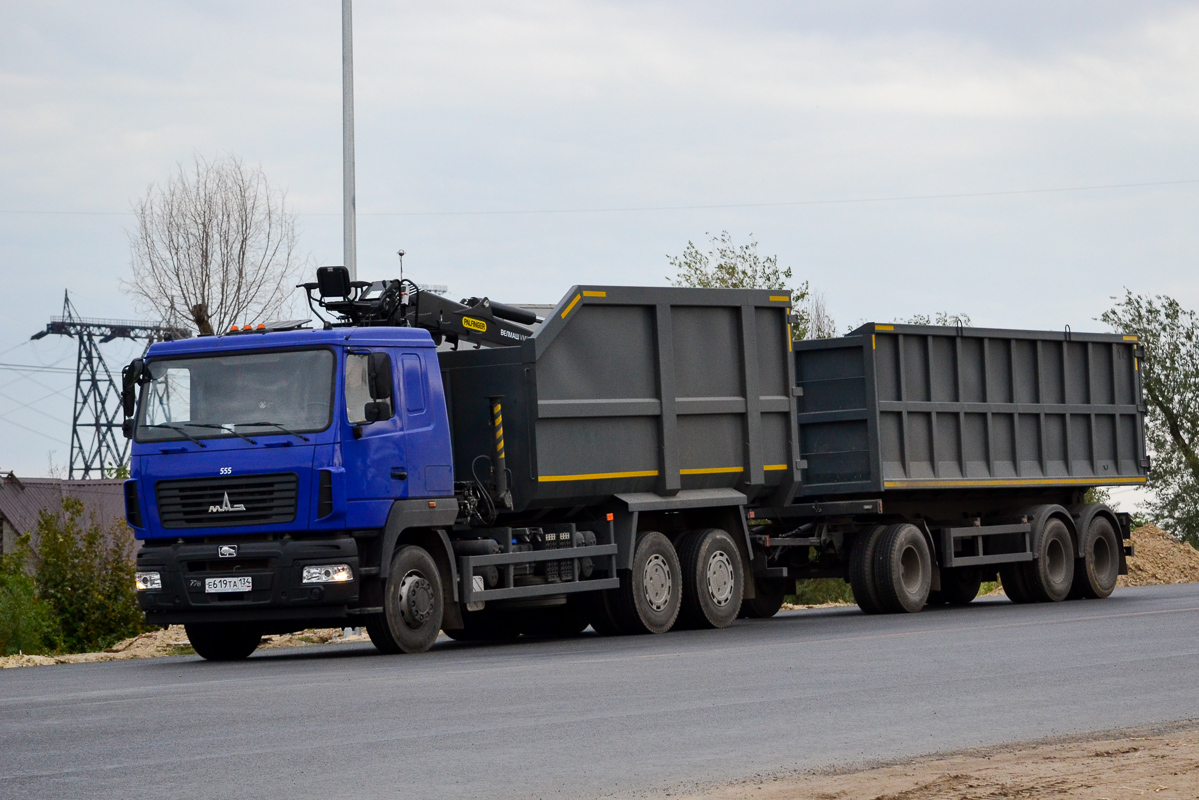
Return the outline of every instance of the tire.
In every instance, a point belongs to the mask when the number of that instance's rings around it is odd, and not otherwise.
[[[1057,602],[1066,599],[1073,587],[1075,559],[1073,545],[1067,525],[1058,517],[1051,517],[1045,521],[1034,561],[1020,565],[1026,590],[1035,602]]]
[[[963,568],[941,569],[941,588],[937,594],[940,601],[945,604],[956,606],[963,606],[972,602],[978,594],[982,581],[981,571],[977,568],[965,567]],[[932,600],[930,592],[930,605]]]
[[[761,619],[767,619],[776,615],[781,608],[787,594],[795,592],[794,582],[783,579],[769,579],[759,580],[755,579],[755,598],[743,598],[738,616],[742,618]]]
[[[1097,514],[1091,521],[1086,532],[1081,538],[1081,552],[1076,560],[1072,596],[1101,599],[1109,597],[1116,586],[1119,571],[1119,556],[1121,543],[1109,518]]]
[[[875,582],[874,561],[878,543],[887,528],[880,525],[858,533],[852,545],[850,553],[849,576],[855,601],[865,614],[878,614],[884,611]]]
[[[679,614],[682,595],[682,571],[676,551],[668,538],[659,532],[641,532],[637,538],[631,571],[621,577],[621,586],[615,593],[613,608],[614,617],[623,632],[628,634],[665,633],[673,626]]]
[[[874,581],[881,607],[886,613],[918,612],[925,606],[930,591],[932,575],[932,556],[923,532],[912,524],[898,524],[887,527],[876,546],[874,562]]]
[[[1026,585],[1023,567],[1026,565],[1022,562],[1001,565],[999,569],[1000,580],[1006,596],[1015,604],[1026,604],[1036,602],[1035,597],[1031,594]]]
[[[444,614],[444,600],[440,573],[431,556],[421,547],[408,545],[398,549],[392,561],[384,591],[383,613],[369,616],[366,627],[372,642],[379,651],[387,654],[424,652],[431,648],[440,631]]]
[[[680,618],[689,628],[724,628],[730,626],[737,618],[743,599],[743,564],[740,553],[732,537],[724,530],[714,528],[688,533],[680,543],[679,556],[682,572],[682,602]]]
[[[250,623],[195,623],[183,625],[192,647],[198,655],[209,661],[231,661],[244,660],[256,650],[262,638],[262,630],[260,626]]]

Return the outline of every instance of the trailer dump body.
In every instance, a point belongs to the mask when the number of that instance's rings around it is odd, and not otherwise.
[[[1144,452],[1139,364],[1142,351],[1134,336],[1056,333],[950,327],[869,324],[840,339],[797,342],[795,354],[800,457],[807,462],[799,494],[804,498],[857,494],[888,494],[913,490],[1088,486],[1145,483],[1148,465]]]
[[[492,451],[491,402],[501,403],[506,458],[511,474],[514,509],[599,504],[622,492],[656,492],[667,496],[682,490],[739,490],[749,497],[788,488],[794,480],[795,431],[789,332],[790,294],[764,290],[719,290],[589,286],[572,288],[537,331],[518,347],[440,353],[454,442],[455,472],[461,481],[484,473]]]

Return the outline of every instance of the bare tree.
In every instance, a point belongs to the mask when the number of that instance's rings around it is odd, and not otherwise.
[[[226,156],[210,162],[196,155],[191,165],[180,164],[165,186],[152,185],[136,205],[137,230],[130,233],[133,279],[122,284],[125,291],[135,297],[144,310],[160,316],[166,321],[206,335],[239,324],[256,323],[280,313],[288,304],[288,296],[302,263],[296,253],[295,218],[285,209],[285,194],[272,191],[261,167],[247,168],[238,157]]]
[[[808,329],[806,338],[815,339],[833,338],[837,335],[835,322],[828,310],[824,294],[818,290],[813,290],[809,293],[807,304]]]

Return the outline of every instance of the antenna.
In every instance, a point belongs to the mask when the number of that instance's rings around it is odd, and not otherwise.
[[[406,252],[402,249],[400,249],[396,252],[399,258],[400,266],[400,280],[403,281],[403,258]]]

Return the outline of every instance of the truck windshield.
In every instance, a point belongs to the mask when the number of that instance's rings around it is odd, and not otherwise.
[[[334,353],[327,349],[269,352],[154,360],[148,364],[151,379],[142,392],[136,439],[141,442],[257,436],[306,433],[324,430],[331,424],[333,395]]]

